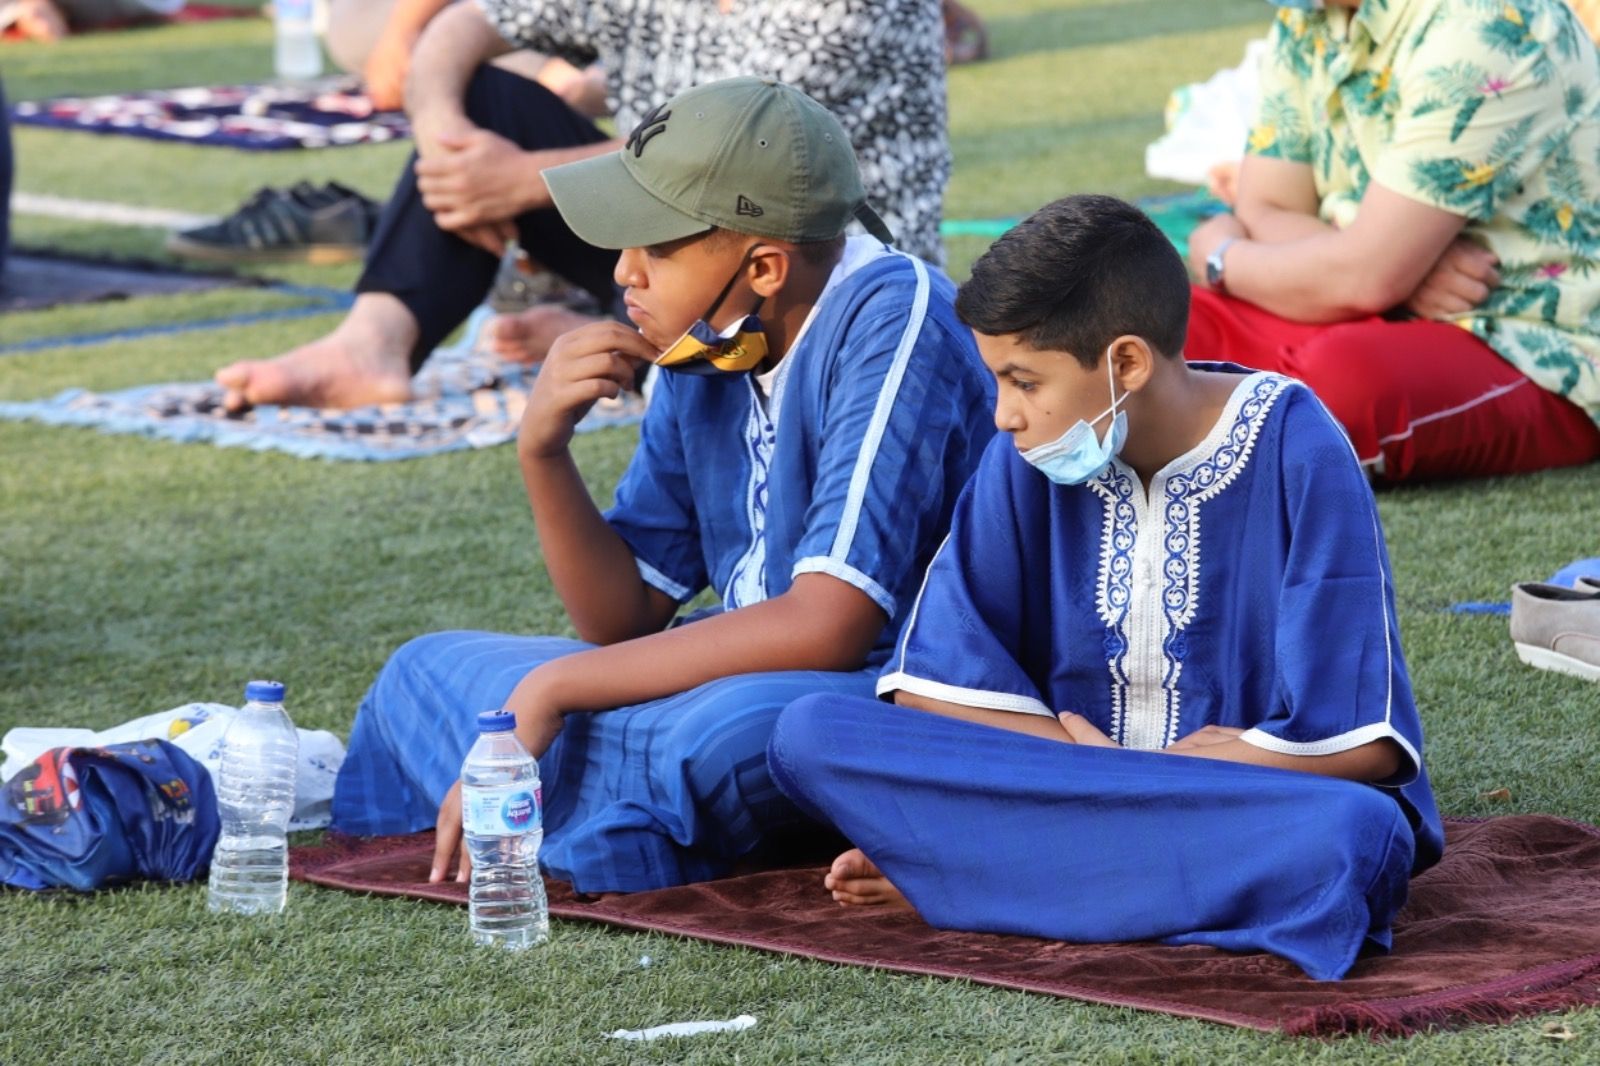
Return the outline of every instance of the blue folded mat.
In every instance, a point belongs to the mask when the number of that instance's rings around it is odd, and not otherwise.
[[[1600,557],[1577,560],[1562,568],[1549,578],[1548,583],[1571,588],[1579,577],[1588,577],[1600,580]],[[1510,603],[1501,601],[1463,601],[1451,605],[1447,610],[1452,613],[1475,614],[1510,615]]]

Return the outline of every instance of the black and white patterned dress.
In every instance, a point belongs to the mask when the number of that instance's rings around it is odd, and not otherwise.
[[[623,134],[654,106],[695,85],[741,75],[772,76],[803,90],[833,111],[853,141],[868,197],[894,232],[899,248],[940,264],[943,256],[938,230],[950,162],[946,129],[945,78],[939,0],[737,0],[729,13],[720,11],[716,0],[479,0],[491,23],[510,42],[583,65],[599,60],[607,73],[608,102]]]

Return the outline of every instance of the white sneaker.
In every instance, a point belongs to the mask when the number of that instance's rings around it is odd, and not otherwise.
[[[1584,580],[1584,587],[1574,588],[1538,583],[1515,584],[1512,591],[1510,630],[1519,658],[1529,666],[1564,673],[1593,681],[1600,681],[1600,582]]]

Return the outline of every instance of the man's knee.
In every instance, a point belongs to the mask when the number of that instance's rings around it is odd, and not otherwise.
[[[464,110],[469,120],[478,127],[500,134],[525,149],[537,146],[527,142],[531,135],[527,127],[529,117],[552,105],[566,109],[566,105],[543,85],[490,63],[483,63],[477,67],[468,84],[463,101]]]
[[[1397,386],[1386,360],[1367,340],[1368,328],[1334,328],[1323,331],[1294,352],[1292,375],[1307,385],[1342,423],[1369,411],[1392,393]]]

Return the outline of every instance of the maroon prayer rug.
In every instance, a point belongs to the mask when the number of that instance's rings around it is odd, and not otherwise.
[[[1468,1023],[1491,1023],[1600,1001],[1600,829],[1549,816],[1520,815],[1483,820],[1448,819],[1445,860],[1413,881],[1411,899],[1396,922],[1393,953],[1363,956],[1342,982],[1315,982],[1287,962],[1266,954],[1230,954],[1210,947],[1128,943],[1081,945],[1023,937],[938,931],[910,913],[837,906],[821,887],[822,868],[783,869],[583,903],[561,882],[549,882],[552,915],[899,972],[945,976],[1104,1004],[1132,1007],[1293,1035],[1398,1035]],[[291,876],[328,887],[465,904],[465,885],[427,883],[433,834],[364,839],[334,837],[320,846],[292,850]]]

